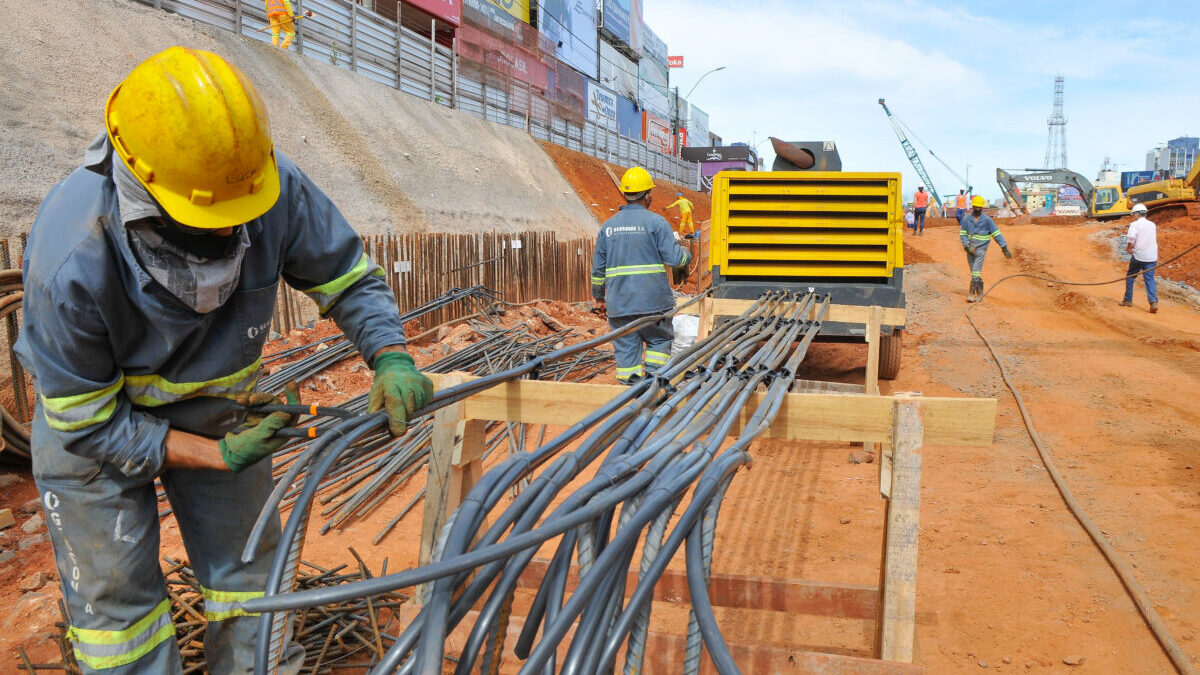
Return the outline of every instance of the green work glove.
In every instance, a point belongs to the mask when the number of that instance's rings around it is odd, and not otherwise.
[[[375,376],[369,396],[369,411],[386,410],[389,418],[389,429],[393,435],[399,436],[405,433],[408,422],[415,411],[429,404],[433,396],[434,386],[430,379],[418,371],[411,356],[404,352],[385,352],[374,359]]]
[[[1013,255],[1012,254],[1007,246],[1001,248],[1004,255],[1007,259],[1012,259]]]
[[[266,404],[278,403],[280,399],[270,394],[256,392],[237,396],[236,400],[241,405],[251,408],[246,420],[241,426],[242,430],[236,433],[230,432],[218,442],[223,459],[232,472],[238,473],[276,452],[288,439],[284,437],[275,437],[276,432],[293,424],[296,416],[282,412],[276,412],[265,415],[253,413],[253,407]],[[288,384],[286,391],[286,400],[288,404],[299,405],[300,401],[298,386],[293,382]]]

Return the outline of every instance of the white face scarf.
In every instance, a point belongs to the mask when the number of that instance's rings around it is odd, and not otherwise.
[[[126,229],[131,247],[143,268],[158,284],[194,311],[205,315],[224,305],[238,285],[243,258],[250,244],[247,228],[243,226],[230,236],[239,237],[238,243],[223,257],[214,259],[202,258],[186,251],[165,240],[156,230],[162,223],[161,211],[151,195],[122,162],[115,157],[112,166],[121,217]]]

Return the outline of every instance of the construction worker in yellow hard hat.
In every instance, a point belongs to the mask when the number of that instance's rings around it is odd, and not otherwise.
[[[691,239],[695,238],[695,228],[693,220],[693,212],[694,206],[692,202],[685,197],[682,192],[678,192],[676,201],[666,207],[668,209],[678,207],[680,211],[680,221],[679,232],[683,235],[685,239]]]
[[[598,307],[607,310],[610,327],[615,330],[648,315],[660,314],[673,308],[674,302],[666,268],[686,268],[692,255],[681,246],[679,237],[663,217],[650,211],[654,182],[645,168],[633,167],[625,172],[621,181],[621,192],[628,203],[602,225],[595,249],[592,274],[592,291]],[[630,385],[662,367],[669,358],[674,335],[669,317],[622,336],[614,340],[617,380]]]
[[[969,302],[976,302],[981,299],[984,287],[981,274],[989,243],[993,238],[1000,245],[1005,257],[1009,259],[1013,257],[1003,236],[990,216],[983,213],[987,201],[980,194],[970,198],[971,212],[963,215],[960,221],[960,239],[967,256],[971,279],[967,298]]]
[[[244,74],[216,54],[175,46],[142,62],[112,92],[105,110],[106,128],[86,150],[83,165],[54,187],[41,205],[25,251],[24,321],[15,353],[34,378],[38,401],[32,424],[33,473],[47,512],[77,660],[86,674],[181,673],[166,586],[160,570],[156,478],[163,483],[204,595],[206,664],[209,672],[251,673],[257,618],[241,614],[236,603],[262,594],[281,528],[275,516],[252,563],[242,563],[240,553],[273,487],[271,455],[287,440],[275,433],[293,423],[292,414],[254,414],[251,407],[278,400],[279,392],[256,391],[280,280],[312,297],[322,314],[335,320],[375,371],[369,407],[386,410],[393,433],[402,433],[410,415],[432,397],[432,383],[413,366],[394,299],[359,238],[329,199],[273,144],[265,105]],[[281,652],[280,673],[297,673],[304,659],[302,647],[293,643]]]
[[[295,34],[294,21],[294,13],[292,7],[291,0],[265,0],[266,11],[272,37],[272,43],[284,49],[288,49],[293,40]]]

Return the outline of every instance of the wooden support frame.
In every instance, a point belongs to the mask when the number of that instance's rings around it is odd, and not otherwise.
[[[921,448],[927,442],[951,445],[986,446],[991,444],[996,408],[996,399],[925,398],[918,395],[868,396],[839,393],[789,393],[766,437],[794,439],[877,442],[891,445],[890,469],[880,478],[887,502],[879,587],[713,574],[710,584],[710,599],[715,607],[748,608],[844,618],[875,620],[874,660],[798,649],[736,644],[729,645],[734,657],[751,673],[807,672],[846,675],[914,675],[922,673],[915,618]],[[622,386],[517,380],[481,392],[435,413],[426,508],[421,547],[421,564],[431,559],[436,540],[446,519],[480,475],[484,428],[488,421],[570,425],[624,390]],[[681,661],[685,637],[651,633],[647,651],[646,672],[667,672]],[[688,596],[685,573],[668,571],[655,586],[655,602],[681,602]],[[549,561],[535,560],[521,575],[519,586],[536,589],[544,578]],[[468,381],[472,376],[457,373],[432,376],[439,388]],[[876,307],[867,317],[869,323],[879,322],[886,311]],[[573,591],[579,579],[572,570],[566,590]],[[710,660],[704,659],[700,672],[715,673]],[[522,619],[513,616],[509,629],[519,631]],[[751,413],[746,412],[733,430],[736,435]],[[631,572],[627,593],[636,586],[636,572]],[[757,402],[753,396],[745,408],[752,412]]]

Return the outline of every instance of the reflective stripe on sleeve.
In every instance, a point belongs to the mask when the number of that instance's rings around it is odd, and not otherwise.
[[[997,230],[993,231],[990,236],[993,238],[997,238],[1001,236],[1001,232],[997,229]]]
[[[377,270],[383,271],[370,258],[367,254],[363,253],[359,260],[350,271],[330,281],[302,291],[316,303],[322,315],[326,314],[336,303],[341,294],[355,283],[369,274],[375,274]]]
[[[261,357],[244,368],[226,376],[207,381],[176,383],[168,380],[157,374],[125,376],[125,392],[130,401],[140,406],[155,407],[198,396],[215,396],[232,398],[239,394],[252,391],[258,380],[261,364]]]
[[[594,285],[603,285],[605,282],[605,277],[591,276],[591,283]]]
[[[127,629],[116,631],[86,629],[73,626],[67,632],[74,645],[74,654],[79,661],[94,669],[113,668],[135,662],[153,650],[159,644],[176,636],[169,610],[169,600],[164,599],[149,613]]]
[[[230,618],[242,616],[257,616],[257,614],[244,611],[239,605],[244,601],[264,596],[263,591],[221,591],[202,587],[202,593],[204,601],[204,610],[205,618],[211,622],[222,621]]]
[[[115,411],[117,394],[126,383],[123,375],[113,384],[98,390],[75,395],[60,397],[50,397],[42,396],[43,410],[50,428],[60,431],[75,431],[82,428],[107,421]]]

